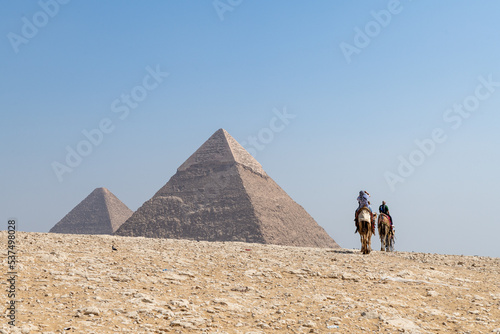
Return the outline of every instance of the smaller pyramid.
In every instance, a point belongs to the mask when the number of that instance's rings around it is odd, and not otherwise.
[[[81,234],[112,234],[131,216],[133,212],[111,192],[105,188],[97,188],[74,208],[48,232],[52,233]]]

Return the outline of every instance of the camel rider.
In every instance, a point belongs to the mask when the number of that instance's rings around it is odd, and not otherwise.
[[[388,206],[387,206],[385,201],[382,201],[382,203],[379,207],[379,212],[380,214],[384,214],[388,216],[390,221],[391,227],[391,231],[393,228],[393,220],[390,214]]]
[[[375,226],[375,222],[372,209],[370,205],[369,199],[370,195],[367,191],[360,191],[357,199],[358,203],[358,207],[355,212],[355,221],[356,229],[355,233],[357,233],[359,229],[357,222],[358,214],[360,209],[364,207],[366,207],[370,210],[371,216],[372,230]]]

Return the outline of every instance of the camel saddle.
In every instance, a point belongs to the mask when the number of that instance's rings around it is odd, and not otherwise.
[[[392,222],[391,217],[384,213],[380,213],[379,215],[384,217],[388,219],[387,220],[391,223],[392,226]]]
[[[394,233],[393,225],[391,217],[386,214],[382,213],[380,213],[380,216],[382,216],[386,218],[389,223],[389,226],[392,233]]]

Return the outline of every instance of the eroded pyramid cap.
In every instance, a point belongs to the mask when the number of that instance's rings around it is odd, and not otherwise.
[[[194,165],[213,162],[222,163],[237,163],[243,165],[257,174],[266,175],[260,163],[244,148],[224,129],[219,129],[193,154],[178,168],[178,171],[184,171]]]

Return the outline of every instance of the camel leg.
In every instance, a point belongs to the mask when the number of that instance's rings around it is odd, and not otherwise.
[[[388,252],[389,250],[388,251],[389,246],[387,236],[386,234],[384,237],[384,243],[385,251]]]
[[[382,235],[383,237],[383,232],[382,227],[379,222],[378,224],[378,231],[381,243],[381,251],[383,251],[384,245]]]
[[[360,250],[363,255],[364,253],[364,232],[362,222],[357,222],[358,230],[360,236],[361,248]]]
[[[372,227],[371,226],[369,227],[370,229],[367,235],[367,254],[370,254],[371,250],[371,235],[372,231],[371,229]]]
[[[364,237],[365,239],[365,243],[364,241],[365,247],[365,253],[363,254],[368,254],[369,252],[369,237],[368,233],[370,232],[367,232]],[[369,228],[371,228],[370,226]]]
[[[361,238],[361,253],[364,254],[364,245],[362,237]]]
[[[367,237],[366,233],[367,233],[366,227],[363,221],[362,234],[362,240],[361,238],[362,244],[362,254],[367,254]]]
[[[361,252],[363,255],[365,250],[364,235],[362,230],[361,230],[359,231],[360,233],[361,248]]]
[[[360,229],[361,242],[362,246],[361,248],[361,252],[362,254],[366,254],[366,237],[364,229],[364,226],[361,231]]]

